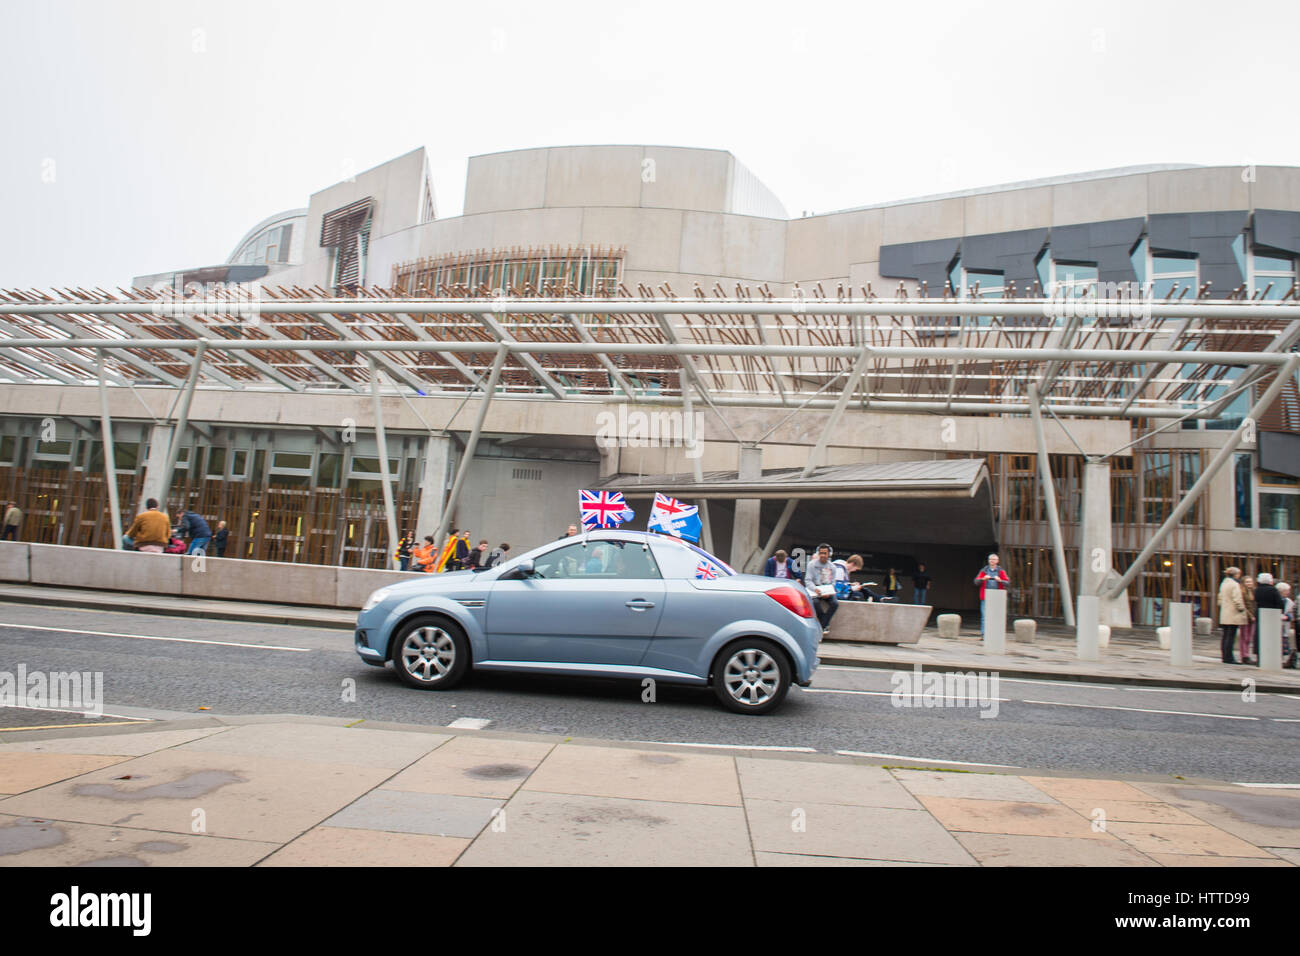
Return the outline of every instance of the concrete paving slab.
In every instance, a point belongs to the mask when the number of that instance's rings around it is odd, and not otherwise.
[[[25,753],[0,753],[0,780],[4,781],[5,789],[15,794],[44,787],[50,784],[118,763],[130,758],[115,756],[72,754]]]
[[[250,866],[276,849],[279,844],[135,828],[93,825],[38,817],[22,817],[0,813],[0,866],[117,867],[171,866]]]
[[[754,850],[817,856],[842,856],[873,860],[951,864],[973,864],[974,860],[930,814],[920,810],[860,807],[820,804],[793,805],[789,802],[746,799],[745,803]]]
[[[397,833],[375,830],[319,826],[311,830],[258,864],[265,867],[304,866],[349,867],[426,866],[450,866],[470,843],[470,839],[407,833]]]
[[[1300,865],[1300,861],[1291,861],[1275,858],[1212,857],[1201,855],[1186,855],[1154,853],[1150,857],[1164,867],[1272,867]]]
[[[1149,867],[1157,865],[1155,861],[1117,839],[1103,840],[988,833],[963,832],[955,834],[959,842],[984,866],[1106,866]]]
[[[444,746],[426,755],[385,783],[385,789],[484,797],[509,798],[518,789],[541,762],[542,756],[527,758],[507,757],[463,751],[451,751]]]
[[[1225,831],[1209,825],[1190,825],[1117,822],[1108,824],[1107,832],[1122,840],[1141,852],[1149,854],[1161,853],[1215,857],[1269,858],[1271,854]]]
[[[1095,807],[1110,802],[1147,802],[1150,798],[1145,792],[1125,782],[1109,780],[1095,780],[1049,777],[1023,777],[1027,782],[1065,804],[1074,807]]]
[[[1255,845],[1300,848],[1300,792],[1292,790],[1201,787],[1160,784],[1140,784],[1141,788],[1152,796],[1194,817],[1196,821],[1212,825]]]
[[[114,824],[190,834],[200,821],[210,836],[283,843],[316,825],[389,777],[391,770],[224,753],[197,753],[169,750],[124,761],[113,766],[0,801],[0,812],[108,825]]]
[[[1300,849],[1288,847],[1270,847],[1262,847],[1274,855],[1288,861],[1293,865],[1300,866]]]
[[[878,767],[837,763],[825,763],[738,757],[736,762],[744,798],[782,801],[794,804],[808,803],[839,804],[868,807],[887,807],[918,810],[923,808],[888,771]]]
[[[174,730],[150,732],[136,732],[63,737],[40,740],[30,740],[0,743],[0,753],[49,753],[112,754],[128,756],[140,756],[224,732],[230,728],[213,727],[187,730]]]
[[[689,753],[677,754],[617,748],[567,745],[558,745],[524,785],[527,790],[634,799],[740,806],[740,792],[733,758]]]
[[[1064,806],[1037,803],[939,797],[923,795],[918,798],[947,830],[1050,837],[1064,837],[1105,840],[1107,835],[1092,830],[1092,819]]]
[[[743,811],[739,807],[536,792],[521,790],[506,806],[502,830],[486,829],[457,862],[457,866],[746,866],[754,864]]]
[[[399,769],[407,766],[449,739],[446,735],[425,735],[370,729],[289,723],[238,726],[226,732],[182,745],[177,750],[194,753],[221,753],[294,759],[332,764],[342,763],[363,767]]]
[[[503,801],[474,797],[379,789],[366,794],[325,821],[326,826],[344,828],[381,830],[389,832],[421,834],[451,837],[474,838],[493,818],[493,813],[504,805]]]
[[[934,796],[1054,804],[1056,800],[1023,778],[1001,774],[907,770],[897,769],[890,772],[912,794]]]
[[[449,753],[461,753],[478,755],[504,761],[539,762],[554,750],[557,744],[553,742],[500,738],[461,733],[450,740],[439,749]]]
[[[842,857],[829,857],[759,851],[755,855],[756,865],[762,867],[934,867],[940,864],[861,859]]]

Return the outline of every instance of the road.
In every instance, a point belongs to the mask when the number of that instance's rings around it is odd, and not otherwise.
[[[749,717],[724,711],[707,690],[657,685],[654,702],[644,702],[641,682],[479,674],[453,692],[422,692],[407,688],[389,671],[366,666],[354,655],[349,631],[0,604],[0,671],[102,671],[105,720],[209,713],[231,715],[282,713],[444,726],[460,720],[495,731],[543,733],[612,740],[793,749],[886,757],[885,764],[927,765],[949,762],[1063,772],[1152,774],[1242,782],[1300,784],[1300,695],[1264,694],[1245,701],[1241,693],[1003,678],[997,683],[996,717],[990,700],[978,706],[925,706],[925,698],[906,698],[910,706],[898,706],[891,670],[823,666],[808,689],[793,688],[783,707],[771,716]],[[0,727],[78,721],[80,717],[1,708]]]

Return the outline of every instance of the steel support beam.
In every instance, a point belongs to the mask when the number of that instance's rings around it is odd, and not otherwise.
[[[473,457],[480,437],[488,409],[493,397],[508,350],[503,343],[497,346],[497,352],[487,381],[484,387],[484,392],[470,436],[462,453],[462,457],[438,527],[434,535],[435,545],[441,547]]]
[[[169,497],[175,465],[178,458],[180,445],[184,437],[188,421],[189,412],[207,344],[206,340],[200,340],[195,353],[189,378],[180,397],[180,406],[177,422],[170,441],[162,479],[159,497],[164,513],[169,513]]]
[[[98,389],[99,393],[101,417],[101,427],[106,485],[110,515],[110,527],[113,533],[112,546],[115,550],[121,549],[123,535],[115,459],[115,449],[112,432],[106,377],[106,354],[101,350],[98,357],[101,373]]]
[[[1240,426],[1229,434],[1226,442],[1214,455],[1204,471],[1160,527],[1149,539],[1146,545],[1120,580],[1107,596],[1115,599],[1131,584],[1146,563],[1196,502],[1222,467],[1230,461],[1248,429],[1253,431],[1259,418],[1277,398],[1286,383],[1300,367],[1300,354],[1292,354],[1283,368],[1278,371],[1273,381],[1256,402]]]
[[[684,409],[687,423],[683,429],[689,429],[694,439],[694,447],[688,448],[688,454],[695,453],[692,459],[692,471],[697,484],[703,484],[702,455],[702,438],[695,427],[695,422],[693,405],[689,388],[683,389]],[[705,551],[715,554],[707,500],[701,500],[698,505],[699,514],[701,519],[701,540]]]
[[[606,352],[596,354],[597,359],[609,375],[612,383],[617,385],[624,393],[629,400],[634,400],[634,393],[631,385],[624,375],[614,364]],[[567,313],[566,317],[584,343],[595,344],[595,339],[574,313]]]
[[[380,393],[380,374],[373,357],[370,362],[371,391],[380,474],[388,537],[385,550],[385,565],[391,570],[398,569],[398,560],[394,554],[399,542],[389,467],[389,462]]]
[[[807,479],[815,470],[828,445],[831,434],[852,398],[867,367],[872,351],[864,348],[860,352],[846,383],[813,450],[810,455],[801,475],[801,479]],[[788,500],[762,551],[763,556],[771,553],[785,530],[799,502],[796,497]]]
[[[1041,488],[1048,515],[1058,587],[1060,591],[1066,626],[1075,626],[1074,611],[1067,565],[1053,480],[1050,469],[1050,460],[1047,449],[1040,405],[1041,401],[1037,383],[1029,383],[1029,396],[1036,443]]]
[[[516,353],[519,360],[542,385],[556,398],[562,399],[566,398],[566,391],[531,355],[524,353]],[[477,313],[479,320],[498,343],[520,344],[514,336],[493,318],[491,313],[499,310],[492,310]],[[561,348],[553,351],[562,351]]]

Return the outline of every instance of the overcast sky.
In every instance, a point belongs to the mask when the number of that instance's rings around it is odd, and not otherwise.
[[[244,0],[104,0],[37,2],[0,1],[0,198],[7,227],[0,242],[0,287],[116,286],[136,275],[223,261],[250,226],[273,212],[306,205],[310,193],[423,144],[429,151],[440,217],[460,213],[467,156],[545,145],[616,143],[710,147],[730,150],[778,195],[792,216],[1002,182],[1144,163],[1297,164],[1296,39],[1300,5],[1293,2],[1114,2],[788,3],[464,3]]]

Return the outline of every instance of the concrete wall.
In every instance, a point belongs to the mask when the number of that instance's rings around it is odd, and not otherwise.
[[[359,609],[370,592],[389,584],[417,577],[415,573],[216,558],[115,551],[54,545],[1,542],[0,547],[0,581],[159,595],[160,600],[173,601],[188,597]]]

